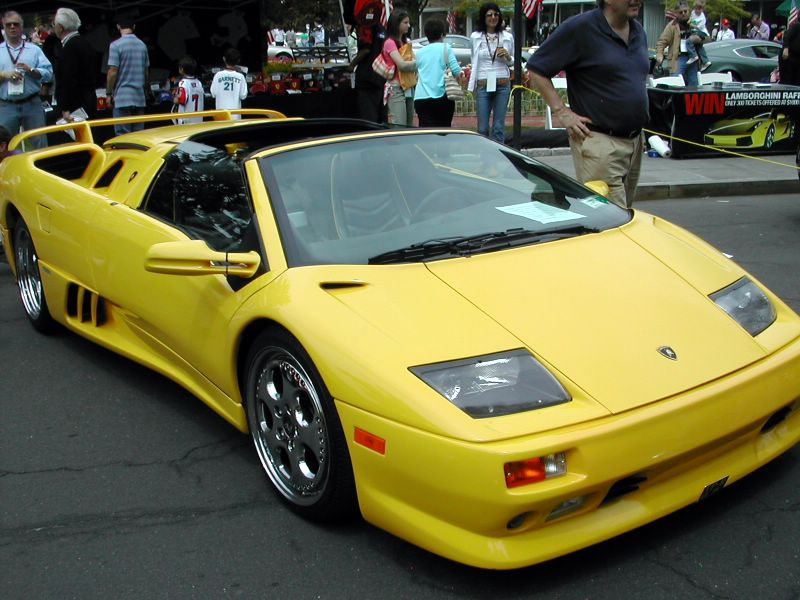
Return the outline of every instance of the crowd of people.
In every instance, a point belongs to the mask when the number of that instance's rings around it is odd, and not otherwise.
[[[578,178],[583,181],[602,180],[610,184],[610,200],[630,208],[639,174],[643,144],[642,129],[648,120],[648,102],[645,83],[650,69],[645,31],[637,19],[639,7],[624,0],[598,0],[598,7],[570,18],[553,30],[528,63],[524,83],[534,86],[566,129]],[[434,18],[424,22],[427,44],[414,50],[410,38],[410,15],[400,7],[391,14],[384,28],[378,14],[361,15],[363,25],[356,28],[357,51],[348,66],[354,76],[359,116],[367,120],[411,127],[417,118],[419,126],[450,127],[454,115],[453,80],[474,94],[478,133],[504,143],[506,112],[512,87],[514,41],[498,3],[488,1],[480,6],[475,30],[471,34],[472,49],[468,80],[447,40],[445,22]],[[40,47],[24,40],[22,15],[12,10],[3,15],[4,40],[0,52],[0,142],[19,130],[44,126],[45,118],[39,90],[55,80],[55,101],[64,120],[81,108],[91,118],[95,112],[95,83],[88,66],[95,57],[78,32],[81,22],[74,9],[59,8],[53,21],[53,32],[63,46],[55,69]],[[665,60],[670,73],[683,75],[688,85],[698,84],[697,73],[711,65],[702,47],[708,40],[724,40],[736,37],[725,17],[709,31],[703,0],[695,0],[691,9],[685,0],[680,0],[676,8],[667,12],[668,22],[655,45],[657,64]],[[105,92],[115,117],[142,115],[147,101],[149,59],[146,45],[135,34],[135,22],[122,16],[116,21],[120,36],[110,44]],[[249,89],[237,66],[241,58],[236,48],[225,51],[224,68],[215,74],[210,90],[218,108],[239,108]],[[186,56],[177,64],[181,77],[173,100],[179,113],[203,110],[203,85],[197,80],[197,62]],[[800,85],[800,35],[796,21],[782,35],[783,48],[780,59],[781,82]],[[752,39],[769,39],[770,27],[754,14],[746,35]],[[570,95],[568,105],[553,86],[552,77],[565,71]],[[290,29],[271,29],[272,42],[279,45],[296,43]],[[311,31],[313,43],[325,43],[325,28],[319,18]],[[143,126],[133,120],[115,125],[118,135]],[[31,139],[31,148],[42,147],[46,142],[42,136]]]
[[[446,77],[451,76],[476,96],[477,131],[502,143],[505,138],[505,117],[511,90],[511,68],[514,52],[514,40],[507,28],[500,8],[496,2],[487,2],[480,7],[475,31],[471,33],[472,51],[469,81],[447,40],[445,23],[437,18],[428,19],[423,28],[428,43],[414,51],[408,35],[410,24],[408,12],[399,8],[389,16],[386,28],[382,27],[376,14],[362,20],[374,24],[357,28],[358,50],[348,68],[354,70],[360,116],[365,119],[401,125],[413,125],[415,113],[420,126],[451,126],[456,103],[447,93]],[[387,78],[385,72],[371,68],[379,55],[392,70]]]

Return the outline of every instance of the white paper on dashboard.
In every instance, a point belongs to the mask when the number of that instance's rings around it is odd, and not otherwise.
[[[498,210],[542,223],[542,224],[585,218],[585,215],[551,206],[537,201],[520,204],[501,207],[497,207]]]
[[[608,202],[607,200],[602,200],[595,197],[588,197],[580,200],[583,204],[593,209],[596,209],[605,206],[607,206]],[[572,200],[569,196],[568,198]]]

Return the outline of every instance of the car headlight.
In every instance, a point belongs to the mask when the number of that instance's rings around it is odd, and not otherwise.
[[[455,405],[474,418],[491,417],[510,414],[547,407],[571,401],[571,396],[554,376],[526,350],[521,349],[512,351],[410,368],[412,372]]]
[[[776,318],[776,311],[770,300],[759,287],[754,284],[749,278],[744,277],[729,286],[711,295],[710,298],[752,335],[756,336],[774,322]]]

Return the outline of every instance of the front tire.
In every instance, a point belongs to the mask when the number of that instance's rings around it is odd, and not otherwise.
[[[775,130],[774,126],[770,125],[767,131],[765,138],[764,147],[770,150],[774,142]]]
[[[281,499],[294,511],[307,518],[319,521],[334,521],[352,515],[357,505],[352,467],[344,434],[332,399],[308,355],[289,333],[281,329],[272,328],[261,333],[255,341],[248,355],[246,379],[246,408],[249,426],[257,454],[269,480]]]
[[[55,327],[55,322],[50,314],[45,295],[39,267],[39,258],[27,225],[20,219],[14,229],[14,257],[19,296],[28,319],[37,330],[43,333],[50,333]]]

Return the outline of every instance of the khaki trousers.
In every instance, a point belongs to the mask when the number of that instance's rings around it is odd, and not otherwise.
[[[610,187],[609,199],[623,208],[628,208],[632,206],[640,174],[643,148],[643,134],[631,139],[610,136],[599,132],[592,132],[592,136],[586,138],[581,142],[569,139],[577,179],[583,183],[595,180],[605,181]]]

